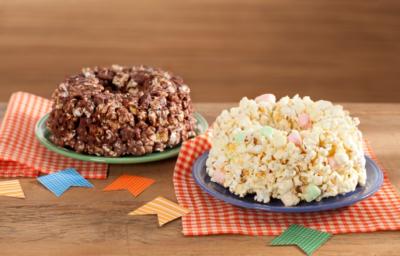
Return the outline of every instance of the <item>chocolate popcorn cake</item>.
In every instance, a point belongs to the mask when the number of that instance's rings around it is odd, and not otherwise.
[[[59,146],[69,148],[77,152],[100,156],[107,156],[142,155],[153,152],[160,151],[173,147],[195,135],[195,121],[191,104],[190,89],[181,78],[163,70],[143,66],[126,68],[116,64],[109,68],[84,68],[80,74],[69,77],[59,85],[52,96],[54,103],[47,124],[48,128],[52,134],[50,139]]]

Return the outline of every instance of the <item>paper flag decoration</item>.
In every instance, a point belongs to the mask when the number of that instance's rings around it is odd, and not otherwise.
[[[159,226],[162,226],[167,223],[178,218],[187,214],[191,211],[190,210],[182,207],[177,204],[166,199],[162,197],[158,197],[153,200],[137,209],[129,213],[129,215],[140,215],[157,214],[158,218]]]
[[[141,193],[147,188],[155,182],[154,180],[149,178],[137,176],[127,175],[122,175],[113,182],[106,187],[103,191],[122,190],[127,190],[136,197],[137,196]]]
[[[39,182],[52,192],[58,197],[60,196],[67,190],[72,186],[83,187],[87,187],[91,188],[94,186],[84,178],[73,168],[62,170],[48,175],[42,176],[37,178]]]
[[[275,246],[276,245],[297,245],[301,249],[308,255],[310,255],[329,239],[331,236],[331,234],[312,229],[299,225],[293,224],[279,236],[272,240],[271,245]]]
[[[19,180],[8,180],[6,181],[1,181],[0,184],[0,194],[1,196],[5,196],[19,198],[25,198],[25,196],[21,186]]]

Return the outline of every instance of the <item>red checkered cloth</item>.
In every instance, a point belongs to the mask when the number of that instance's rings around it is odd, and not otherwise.
[[[384,183],[380,190],[373,196],[352,206],[330,211],[307,213],[275,213],[237,207],[213,198],[198,187],[191,175],[191,167],[197,157],[210,148],[209,135],[201,135],[184,143],[181,149],[174,171],[173,181],[177,198],[180,205],[193,211],[182,218],[183,234],[191,236],[200,235],[231,234],[254,235],[278,235],[292,224],[302,224],[308,227],[335,234],[357,232],[370,232],[382,230],[400,230],[400,198],[384,171]],[[365,151],[377,163],[377,158],[369,146],[367,145]]]
[[[40,144],[36,138],[34,132],[37,121],[51,110],[51,101],[28,93],[18,92],[12,95],[0,129],[0,177],[35,177],[42,173],[49,173],[68,168],[76,168],[85,178],[102,179],[106,179],[108,167],[106,164],[100,164],[89,162],[80,161],[65,157],[50,151]]]

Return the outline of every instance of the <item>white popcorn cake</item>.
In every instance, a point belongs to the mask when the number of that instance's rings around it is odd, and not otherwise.
[[[222,112],[215,121],[211,139],[212,145],[207,162],[207,171],[212,181],[221,184],[233,193],[241,197],[253,193],[256,201],[267,203],[273,198],[280,199],[285,206],[295,206],[301,201],[318,201],[324,198],[354,191],[358,185],[364,186],[366,181],[365,159],[362,142],[362,134],[358,128],[359,120],[350,116],[340,105],[334,105],[328,101],[314,101],[307,97],[302,98],[296,95],[292,98],[283,97],[277,103],[273,94],[265,94],[253,100],[243,98],[238,106]]]

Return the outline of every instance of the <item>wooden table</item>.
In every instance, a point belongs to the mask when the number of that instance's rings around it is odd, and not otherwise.
[[[93,180],[94,189],[74,188],[65,193],[62,197],[57,198],[33,179],[21,179],[22,185],[27,197],[25,200],[4,197],[0,197],[0,255],[56,255],[60,256],[73,255],[113,255],[117,256],[134,255],[280,255],[303,255],[296,247],[273,247],[267,246],[273,237],[258,237],[231,235],[200,237],[184,237],[181,232],[181,221],[177,220],[161,228],[157,227],[155,216],[127,216],[128,212],[159,195],[175,200],[172,182],[172,175],[175,158],[150,164],[111,166],[110,177],[106,180]],[[361,119],[361,128],[373,146],[378,157],[387,168],[390,179],[399,191],[400,185],[400,104],[373,104],[354,103],[343,105]],[[400,255],[400,232],[377,232],[366,234],[335,235],[330,241],[317,251],[316,255]],[[137,198],[133,198],[127,191],[101,192],[104,187],[122,173],[136,174],[153,178],[158,181]],[[211,122],[221,110],[233,104],[197,104],[196,108]],[[4,110],[5,105],[1,105],[0,109]]]
[[[66,76],[80,71],[81,67],[112,64],[135,65],[143,64],[161,67],[182,76],[193,91],[192,97],[197,102],[222,102],[237,101],[244,95],[253,97],[271,90],[278,96],[296,93],[335,101],[358,102],[400,102],[400,90],[396,89],[400,78],[400,32],[400,0],[336,0],[332,1],[316,0],[200,0],[195,1],[179,0],[149,0],[143,1],[121,0],[73,0],[65,1],[43,0],[2,0],[0,4],[0,101],[7,101],[13,91],[22,90],[49,97],[54,89]]]

